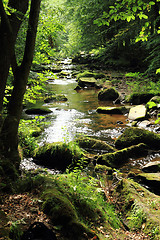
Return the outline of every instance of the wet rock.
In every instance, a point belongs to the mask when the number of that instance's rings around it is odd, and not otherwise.
[[[44,102],[47,103],[54,101],[67,101],[68,100],[66,96],[62,94],[55,94],[57,95],[53,94],[55,95],[52,94],[50,95],[45,96]]]
[[[134,179],[140,183],[145,185],[148,186],[150,191],[154,192],[154,193],[159,195],[160,193],[160,173],[142,173],[134,174],[136,173],[131,174],[130,172],[129,177],[133,177]]]
[[[111,88],[101,90],[98,95],[98,100],[103,101],[115,101],[118,97],[119,99],[119,94],[116,89],[115,90],[112,86]]]
[[[147,154],[146,147],[146,145],[142,143],[141,143],[137,145],[136,145],[117,151],[113,153],[109,153],[105,154],[102,155],[97,158],[97,164],[106,165],[112,167],[117,167],[124,164],[130,158],[143,156]]]
[[[144,104],[148,102],[154,95],[155,94],[145,93],[132,93],[131,95],[127,96],[126,101],[133,104],[134,105]]]
[[[144,129],[133,127],[132,127],[125,129],[125,130],[122,135],[117,138],[115,142],[115,145],[117,149],[120,149],[134,145],[136,145],[140,143],[144,143],[145,144],[151,149],[160,149],[160,135],[150,131]]]
[[[82,151],[78,147],[74,148],[71,144],[67,144],[60,142],[58,143],[47,143],[37,149],[36,150],[34,156],[34,162],[36,162],[36,163],[44,166],[49,168],[56,169],[61,171],[65,171],[67,167],[72,166],[72,167],[76,166],[77,161],[81,159],[82,166],[83,164],[83,159],[84,155]]]
[[[37,108],[38,107],[32,107],[34,108],[30,108],[26,110],[25,109],[25,113],[31,115],[29,114],[42,115],[48,114],[52,112],[51,110],[45,107],[41,107]]]
[[[151,122],[147,120],[145,120],[141,122],[138,122],[138,127],[143,128],[145,128],[151,125]]]
[[[142,169],[142,171],[147,172],[155,173],[156,172],[160,172],[160,161],[153,161],[155,162],[151,162],[145,165]]]
[[[118,200],[119,200],[123,214],[126,220],[126,225],[131,229],[143,229],[143,233],[149,234],[155,230],[153,229],[157,229],[157,233],[155,239],[160,239],[160,233],[159,229],[160,223],[160,197],[149,191],[136,182],[130,179],[122,179],[119,183],[115,191],[115,195]]]
[[[126,107],[122,106],[123,107],[98,107],[97,110],[98,113],[109,114],[124,114],[128,112],[129,111]]]
[[[138,105],[138,106],[131,108],[129,112],[128,118],[131,120],[140,120],[145,119],[147,114],[147,110],[145,106],[143,105]]]
[[[97,83],[97,80],[95,78],[91,77],[82,77],[84,78],[79,78],[78,83],[79,86],[83,88],[86,87],[95,87]]]
[[[100,151],[109,152],[113,152],[117,149],[115,149],[111,146],[105,142],[100,140],[88,137],[81,137],[76,140],[80,147],[81,147],[88,151]]]
[[[81,78],[91,78],[100,79],[105,78],[105,74],[103,73],[94,72],[84,71],[83,73],[79,73],[77,76],[77,80],[79,80]]]

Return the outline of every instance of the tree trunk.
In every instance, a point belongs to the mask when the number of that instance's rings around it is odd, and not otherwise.
[[[6,18],[5,18],[3,6],[2,1],[0,1],[0,14],[1,18],[0,27],[0,112],[2,111],[3,105],[3,100],[5,92],[5,89],[9,71],[10,66],[11,62],[11,45],[15,46],[15,44],[18,32],[24,16],[28,8],[28,6],[29,0],[9,0],[8,6],[16,10],[18,10],[17,11],[8,16],[8,22],[6,22]],[[12,31],[13,32],[9,32],[8,28],[8,24],[11,26],[9,26]]]
[[[3,155],[15,162],[18,167],[19,161],[17,164],[18,156],[18,130],[19,122],[21,117],[22,109],[23,98],[26,90],[27,82],[32,62],[34,52],[36,36],[40,7],[41,0],[32,0],[31,3],[30,13],[26,41],[25,50],[23,60],[21,66],[15,68],[15,64],[14,66],[12,65],[13,72],[14,76],[14,87],[11,98],[8,108],[8,114],[6,118],[2,127],[1,134],[1,148],[3,152]]]

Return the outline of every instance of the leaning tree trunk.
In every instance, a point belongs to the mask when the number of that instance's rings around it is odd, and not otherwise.
[[[15,44],[18,32],[24,16],[27,11],[28,7],[29,0],[9,0],[8,7],[12,8],[16,10],[10,14],[6,20],[6,16],[4,12],[2,1],[0,1],[0,14],[1,18],[0,27],[0,113],[1,113],[3,106],[3,100],[5,92],[6,84],[9,72],[9,70],[11,63],[11,45],[15,46]],[[10,27],[8,29],[8,25],[9,23]],[[12,32],[9,31],[11,30]]]
[[[16,66],[15,61],[13,61],[13,63],[12,68],[14,76],[14,87],[11,98],[8,108],[8,113],[6,118],[4,121],[1,132],[1,141],[2,145],[1,148],[3,152],[3,155],[15,162],[18,168],[19,163],[18,154],[18,130],[19,122],[21,117],[22,109],[23,99],[26,89],[29,74],[33,58],[36,36],[40,7],[41,0],[32,0],[31,5],[30,12],[26,42],[24,55],[22,63],[20,66]]]

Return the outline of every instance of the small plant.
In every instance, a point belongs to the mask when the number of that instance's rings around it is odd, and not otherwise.
[[[142,225],[146,220],[146,216],[142,208],[135,203],[134,202],[133,209],[131,211],[130,215],[127,219],[129,220],[128,227],[129,225],[130,229],[140,229]]]
[[[23,233],[20,227],[20,222],[18,221],[14,222],[12,222],[10,228],[10,234],[9,235],[12,240],[20,240]]]

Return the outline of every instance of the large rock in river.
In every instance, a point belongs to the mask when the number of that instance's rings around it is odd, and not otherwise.
[[[95,87],[97,83],[97,80],[93,77],[82,77],[78,79],[78,85],[83,88],[86,87]]]
[[[114,101],[119,97],[119,93],[118,92],[115,88],[111,87],[112,88],[104,89],[103,90],[99,92],[98,96],[98,100],[103,101]]]
[[[132,107],[129,112],[128,118],[131,120],[140,120],[145,119],[147,114],[147,110],[145,106],[143,105],[137,105],[139,106]]]
[[[106,114],[121,114],[119,115],[127,113],[129,111],[128,108],[127,108],[124,106],[120,107],[98,107],[96,111],[99,113]]]
[[[117,138],[115,142],[115,145],[117,149],[122,149],[126,147],[127,147],[141,143],[143,143],[147,145],[149,149],[160,149],[160,135],[153,132],[147,130],[134,127],[130,127],[132,128],[126,128],[122,135]]]
[[[101,155],[97,158],[97,164],[105,165],[111,167],[116,167],[120,166],[125,163],[126,163],[129,158],[133,157],[137,157],[144,156],[146,153],[146,145],[142,143],[136,145],[126,148],[120,150],[112,153],[108,153]]]
[[[46,167],[47,167],[60,170],[63,171],[65,171],[67,167],[71,165],[74,167],[75,164],[76,166],[76,162],[81,159],[81,164],[83,161],[83,159],[84,155],[82,151],[78,146],[76,147],[70,143],[71,144],[61,143],[63,142],[60,142],[56,143],[49,143],[45,144],[37,149],[36,148],[34,159],[35,162]]]
[[[81,137],[76,140],[80,147],[85,149],[87,151],[91,152],[95,151],[96,152],[101,151],[106,153],[107,151],[107,153],[116,151],[116,149],[115,149],[111,146],[105,142],[101,140],[96,139],[89,137]]]

